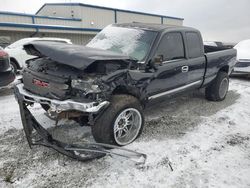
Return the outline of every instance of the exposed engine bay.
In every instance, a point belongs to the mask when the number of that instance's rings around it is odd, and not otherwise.
[[[111,97],[116,91],[117,93],[126,91],[138,96],[140,96],[144,101],[146,96],[141,92],[145,87],[137,88],[138,80],[142,79],[142,85],[148,82],[143,79],[143,75],[135,77],[133,71],[137,70],[139,66],[136,60],[129,59],[129,57],[116,53],[103,50],[98,50],[82,46],[75,45],[61,44],[51,42],[45,44],[42,42],[36,42],[24,46],[25,50],[31,55],[36,55],[39,57],[26,61],[27,67],[23,72],[23,88],[28,92],[48,99],[61,101],[66,100],[74,101],[74,105],[70,104],[66,105],[62,108],[60,102],[54,104],[43,99],[39,100],[43,107],[58,118],[65,117],[72,118],[77,121],[82,121],[83,116],[88,116],[88,123],[93,125],[97,112],[108,105]],[[82,103],[89,108],[96,107],[94,110],[86,110],[79,104],[77,108],[77,103],[82,104]],[[63,55],[64,59],[60,59]],[[89,106],[84,104],[92,104]],[[32,99],[33,101],[38,99]]]

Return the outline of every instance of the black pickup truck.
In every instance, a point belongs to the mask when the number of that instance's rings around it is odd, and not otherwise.
[[[38,131],[44,130],[34,119],[30,120],[27,106],[38,102],[50,114],[55,114],[57,118],[64,117],[75,119],[80,124],[91,125],[93,137],[97,142],[109,144],[124,145],[131,143],[141,134],[144,123],[143,109],[148,102],[160,97],[196,89],[205,88],[206,99],[214,101],[222,101],[226,96],[228,89],[229,81],[228,76],[231,72],[235,64],[236,50],[232,49],[225,49],[208,46],[204,46],[200,32],[194,28],[138,23],[130,23],[126,24],[115,24],[108,26],[99,33],[85,46],[62,44],[50,42],[36,42],[28,44],[24,47],[28,54],[37,56],[37,58],[31,59],[26,62],[27,66],[23,73],[22,83],[18,84],[15,89],[15,93],[20,105],[21,113],[25,130],[29,143],[33,144],[30,136],[32,128]]]

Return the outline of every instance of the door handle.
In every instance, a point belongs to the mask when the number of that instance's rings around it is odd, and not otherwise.
[[[190,71],[189,70],[189,66],[183,66],[181,69],[183,73],[186,72]]]

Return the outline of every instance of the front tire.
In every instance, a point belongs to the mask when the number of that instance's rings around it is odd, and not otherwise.
[[[134,97],[129,95],[114,95],[111,100],[111,104],[96,121],[92,128],[92,133],[94,138],[97,142],[109,144],[113,144],[121,146],[126,145],[134,141],[141,133],[143,128],[144,122],[144,117],[142,111],[142,107],[138,100]]]
[[[211,101],[220,101],[224,100],[227,94],[229,86],[229,78],[227,73],[226,72],[222,72],[220,71],[214,81],[206,88],[205,93],[207,99]]]

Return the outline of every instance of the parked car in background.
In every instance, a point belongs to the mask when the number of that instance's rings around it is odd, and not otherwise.
[[[5,87],[10,84],[10,83],[14,81],[15,77],[15,75],[10,65],[9,55],[3,50],[4,49],[0,47],[0,88]]]
[[[25,61],[29,59],[36,57],[34,56],[28,55],[23,48],[23,45],[33,41],[50,41],[64,43],[72,44],[71,40],[70,39],[58,38],[49,38],[45,37],[43,38],[25,38],[17,41],[6,47],[5,50],[9,55],[10,57],[10,62],[13,69],[15,73],[23,68],[25,64]]]
[[[250,39],[239,42],[234,48],[237,50],[237,62],[232,73],[232,75],[239,75],[246,76],[250,76]]]

